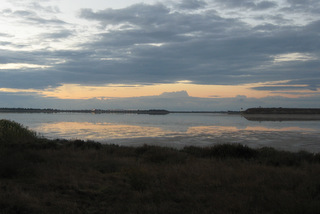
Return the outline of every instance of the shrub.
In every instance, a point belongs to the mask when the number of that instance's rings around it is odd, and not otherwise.
[[[72,147],[76,149],[80,149],[85,150],[90,149],[94,149],[98,150],[102,148],[102,144],[92,141],[86,141],[86,142],[82,140],[73,140],[75,141],[70,141],[65,144],[68,147]]]
[[[38,139],[37,134],[33,131],[31,131],[24,127],[20,124],[16,122],[2,119],[1,121],[0,119],[0,142],[1,144],[20,143],[27,143],[32,142]]]
[[[41,155],[36,152],[27,150],[26,151],[12,150],[8,149],[4,155],[3,153],[0,157],[0,178],[6,178],[10,179],[18,177],[24,177],[22,178],[31,177],[29,176],[34,177],[36,173],[35,166],[39,163],[43,163],[45,162],[45,158]]]
[[[319,154],[314,154],[303,151],[297,152],[299,153],[294,153],[286,151],[279,151],[274,149],[274,148],[265,147],[258,150],[259,158],[260,162],[268,165],[277,166],[283,166],[281,165],[290,166],[298,166],[302,164],[303,162],[314,163],[320,163]]]
[[[152,184],[153,179],[151,175],[146,169],[139,167],[135,168],[131,168],[124,171],[124,174],[127,178],[128,182],[133,189],[141,192],[149,188]]]
[[[212,147],[202,148],[193,146],[187,147],[184,148],[183,151],[189,154],[193,155],[197,157],[201,157],[206,158],[204,157],[217,158],[226,158],[228,157],[235,158],[250,159],[256,157],[258,153],[257,151],[244,145],[238,144],[220,144]]]
[[[182,152],[172,148],[161,147],[157,146],[150,146],[146,145],[137,148],[135,149],[135,153],[139,159],[140,157],[144,162],[149,163],[154,163],[161,164],[159,163],[170,164],[178,164],[185,163],[187,158],[186,154]]]
[[[211,152],[214,156],[219,157],[229,157],[240,158],[249,159],[255,157],[257,154],[256,150],[252,149],[247,146],[239,144],[233,144],[235,145],[229,144],[225,144],[221,145],[218,145],[212,148]]]

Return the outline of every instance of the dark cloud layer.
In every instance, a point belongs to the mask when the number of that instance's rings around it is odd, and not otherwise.
[[[252,10],[264,10],[276,7],[278,5],[276,1],[262,1],[244,0],[218,0],[216,1],[228,8],[240,8]]]
[[[162,76],[162,82],[175,81],[181,79],[188,79],[200,84],[235,84],[266,81],[298,79],[309,75],[315,78],[319,78],[319,60],[287,62],[274,65],[272,56],[289,53],[303,53],[314,54],[317,59],[319,54],[315,47],[320,47],[320,41],[318,35],[320,28],[317,21],[304,26],[275,26],[263,29],[264,25],[252,27],[238,20],[223,18],[211,10],[200,13],[192,14],[177,12],[172,13],[170,9],[161,4],[153,5],[141,4],[118,10],[108,9],[95,12],[89,9],[82,10],[81,17],[90,20],[99,21],[103,28],[109,25],[128,25],[128,29],[114,30],[101,34],[99,40],[88,44],[89,49],[94,49],[102,54],[106,53],[106,57],[112,57],[113,53],[108,53],[109,48],[115,48],[119,58],[123,58],[123,62],[116,67],[123,74],[127,74],[130,80],[138,82],[153,82]],[[240,1],[227,1],[235,7]],[[159,47],[149,45],[151,43],[164,43]],[[131,72],[138,78],[131,79]],[[111,68],[118,63],[109,63]],[[267,1],[260,4],[271,5]],[[241,4],[246,4],[246,1],[241,1]]]
[[[55,18],[48,19],[40,16],[35,12],[30,10],[18,10],[14,11],[10,10],[6,10],[1,12],[3,13],[1,14],[5,14],[8,19],[8,17],[19,18],[23,22],[31,24],[39,24],[43,25],[50,24],[54,24],[58,25],[65,24],[67,23],[62,20]]]
[[[178,4],[177,5],[178,8],[183,9],[190,10],[199,9],[204,7],[208,4],[204,1],[200,0],[185,0],[183,1]]]

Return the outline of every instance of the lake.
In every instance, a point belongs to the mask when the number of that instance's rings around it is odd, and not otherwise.
[[[143,144],[167,146],[171,147],[180,148],[191,145],[196,146],[207,146],[224,143],[240,143],[254,148],[267,147],[272,147],[280,150],[295,151],[305,150],[311,152],[320,152],[320,121],[250,121],[237,114],[209,113],[176,113],[165,115],[129,114],[101,114],[79,113],[55,113],[51,114],[41,113],[0,113],[0,119],[7,119],[15,121],[22,124],[32,130],[47,138],[54,139],[58,138],[65,139],[73,139],[92,140],[104,143],[110,143],[122,145],[138,146]]]

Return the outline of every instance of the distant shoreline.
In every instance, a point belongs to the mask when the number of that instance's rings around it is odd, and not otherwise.
[[[246,118],[247,120],[256,121],[290,121],[294,120],[303,121],[320,120],[320,109],[316,108],[251,108],[242,112],[242,116]]]
[[[237,114],[241,115],[248,120],[257,121],[274,121],[297,120],[320,120],[320,108],[250,108],[244,111],[171,111],[163,109],[136,110],[127,110],[123,109],[107,110],[98,109],[82,110],[72,110],[54,109],[46,108],[48,109],[28,108],[0,108],[0,113],[46,113],[50,114],[57,113],[79,113],[102,114],[140,114],[157,115],[178,114],[182,113],[189,114],[189,113],[198,114]]]
[[[316,114],[320,114],[320,108],[250,108],[246,110],[241,113],[245,115],[260,114],[271,114],[276,115],[280,114],[293,115],[304,115],[308,114],[312,115]]]

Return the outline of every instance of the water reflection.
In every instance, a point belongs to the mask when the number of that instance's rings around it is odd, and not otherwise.
[[[80,139],[104,140],[111,139],[129,138],[150,137],[158,137],[171,132],[158,127],[151,127],[141,126],[127,125],[108,123],[100,123],[78,122],[58,122],[60,123],[44,124],[36,128],[36,131],[41,133],[48,137],[53,138]]]
[[[177,129],[168,129],[163,127],[106,123],[74,122],[57,122],[55,123],[45,123],[33,128],[38,132],[42,133],[46,137],[53,138],[95,140],[100,142],[115,143],[125,145],[139,145],[148,144],[169,146],[179,148],[192,145],[201,146],[208,146],[220,143],[240,143],[255,148],[267,146],[285,150],[295,151],[304,150],[312,152],[320,152],[320,136],[315,128],[290,127],[281,127],[275,128],[260,126],[249,126],[241,128],[233,126],[199,126],[189,127],[185,130]]]
[[[46,136],[52,138],[81,139],[101,140],[130,138],[155,137],[181,136],[183,134],[190,136],[203,135],[210,135],[215,138],[223,133],[228,133],[232,132],[237,133],[240,131],[279,132],[299,131],[300,132],[312,132],[317,130],[311,128],[291,127],[273,128],[258,126],[251,126],[243,128],[222,126],[206,126],[190,127],[185,130],[177,129],[170,129],[158,127],[146,126],[141,126],[127,125],[108,123],[73,122],[60,122],[56,123],[41,124],[40,126],[33,128],[38,132]]]
[[[304,150],[314,152],[320,152],[320,126],[319,121],[284,121],[280,122],[268,121],[248,121],[240,115],[216,114],[173,114],[160,116],[140,115],[104,114],[98,115],[74,113],[48,114],[0,114],[0,118],[13,120],[24,125],[46,137],[53,139],[57,138],[72,139],[95,140],[104,143],[115,143],[123,145],[134,145],[149,144],[169,146],[179,148],[190,145],[201,146],[208,146],[220,143],[239,143],[254,147],[268,146],[280,149],[293,151]]]
[[[216,126],[202,126],[200,127],[193,127],[189,128],[188,132],[190,132],[190,130],[193,130],[200,133],[201,132],[216,133],[220,131],[225,132],[236,132],[241,130],[252,131],[296,131],[307,131],[312,132],[317,130],[312,128],[291,127],[284,127],[274,128],[259,126],[249,126],[242,128],[236,127]]]

